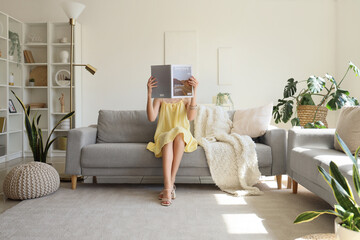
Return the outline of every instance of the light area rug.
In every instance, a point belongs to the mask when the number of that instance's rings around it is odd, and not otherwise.
[[[330,207],[327,203],[306,190],[300,187],[298,195],[292,194],[289,189],[277,190],[275,181],[264,181],[256,186],[265,193],[257,197],[252,196],[234,197],[221,191],[214,185],[201,185],[179,184],[177,188],[177,197],[170,207],[161,207],[157,195],[161,189],[161,185],[123,184],[79,184],[76,190],[70,190],[70,183],[62,183],[60,189],[52,195],[36,199],[23,201],[0,215],[0,239],[52,240],[61,239],[102,239],[106,240],[117,239],[220,239],[292,239],[312,233],[318,233],[333,232],[333,217],[325,216],[310,223],[295,225],[292,222],[298,214],[305,210],[326,209]]]

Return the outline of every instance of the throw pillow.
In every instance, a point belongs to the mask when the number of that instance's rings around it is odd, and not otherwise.
[[[338,133],[341,138],[345,143],[351,152],[354,154],[356,150],[360,145],[360,108],[359,106],[355,106],[353,107],[346,107],[342,108],[339,116],[336,128],[337,133]],[[335,137],[334,145],[334,149],[342,151],[341,147],[340,146]]]
[[[251,137],[251,138],[255,138],[261,136],[265,134],[271,121],[273,105],[271,103],[264,106],[259,107],[255,108],[240,110],[236,110],[233,120],[233,127],[230,133],[236,133],[240,135],[247,135]]]

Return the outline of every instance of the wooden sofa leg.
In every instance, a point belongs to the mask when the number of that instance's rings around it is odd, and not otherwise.
[[[292,184],[292,180],[288,175],[287,185],[287,189],[291,189],[291,184],[292,186],[291,182]]]
[[[282,188],[282,175],[276,175],[277,186],[279,190],[280,189]]]
[[[93,184],[97,184],[98,182],[97,181],[97,177],[95,176],[93,176]]]
[[[77,176],[76,175],[72,175],[71,178],[71,187],[74,191],[76,189],[77,181]]]
[[[292,181],[293,189],[293,194],[297,194],[298,187],[298,183],[293,179]]]

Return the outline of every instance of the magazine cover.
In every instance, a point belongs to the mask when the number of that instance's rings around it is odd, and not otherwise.
[[[152,94],[152,98],[184,98],[193,96],[193,91],[192,87],[188,83],[189,78],[192,76],[192,72],[191,65],[158,65],[154,66],[151,66],[151,75],[156,78],[157,82],[157,87],[153,89]]]

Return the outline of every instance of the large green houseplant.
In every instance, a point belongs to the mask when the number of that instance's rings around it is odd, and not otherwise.
[[[44,145],[43,138],[42,129],[38,126],[41,116],[40,114],[38,117],[36,113],[33,117],[31,121],[30,116],[30,106],[26,109],[24,104],[16,94],[12,91],[13,94],[16,98],[20,104],[24,111],[25,119],[25,126],[29,142],[30,147],[33,154],[34,160],[35,161],[46,163],[48,151],[50,147],[58,137],[51,139],[51,137],[55,130],[61,122],[72,117],[75,111],[73,111],[65,115],[59,122],[55,124],[54,128],[51,131],[49,135],[45,144]]]
[[[351,62],[350,62],[346,72],[341,81],[337,82],[332,75],[327,74],[323,77],[311,76],[306,80],[296,81],[292,78],[288,79],[283,92],[283,98],[278,100],[278,104],[273,107],[273,115],[276,123],[282,122],[286,123],[291,119],[292,126],[300,126],[300,121],[296,113],[294,118],[293,106],[297,107],[301,105],[314,105],[318,106],[314,114],[313,121],[305,125],[305,127],[323,127],[322,122],[315,122],[317,112],[320,106],[326,106],[326,108],[333,111],[341,108],[346,105],[350,106],[359,105],[358,99],[350,96],[349,91],[341,88],[341,86],[349,71],[353,70],[357,76],[360,76],[360,70]],[[298,92],[298,84],[303,84],[307,84]],[[320,99],[318,103],[315,103],[313,97],[316,96]]]
[[[312,220],[323,214],[331,214],[336,216],[340,219],[342,227],[349,229],[353,231],[360,232],[360,206],[356,202],[351,188],[349,184],[347,179],[342,175],[337,166],[332,160],[330,163],[330,169],[329,173],[324,170],[321,166],[318,166],[318,169],[327,183],[329,184],[333,192],[335,198],[337,202],[334,206],[334,210],[327,210],[309,211],[302,213],[295,219],[294,223],[298,223],[307,222]],[[357,194],[360,198],[360,175],[358,165],[358,156],[360,152],[360,146],[356,151],[353,156],[350,151],[346,145],[336,132],[336,138],[343,150],[346,154],[352,161],[353,165],[353,183]]]

